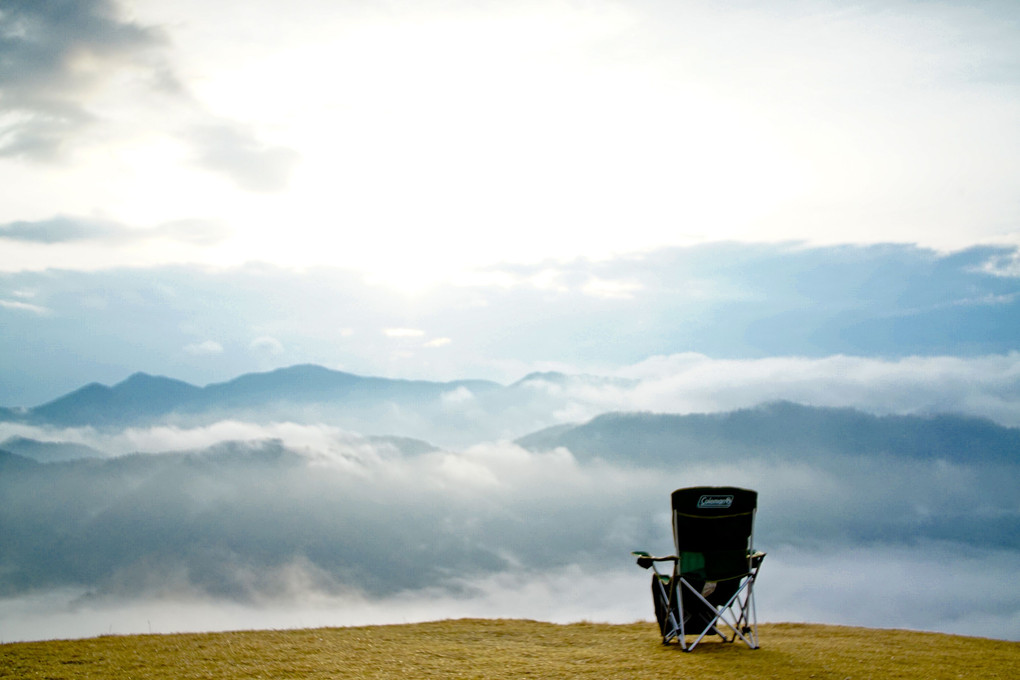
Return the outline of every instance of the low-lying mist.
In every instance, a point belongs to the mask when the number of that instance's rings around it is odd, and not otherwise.
[[[668,494],[680,486],[709,484],[747,486],[761,494],[755,546],[768,552],[759,587],[759,616],[766,621],[815,621],[923,629],[1020,639],[1020,597],[1012,586],[1020,544],[1015,461],[910,460],[882,450],[852,456],[770,451],[759,456],[670,455],[656,461],[579,456],[564,446],[532,451],[506,441],[447,451],[400,439],[368,438],[328,426],[226,422],[195,430],[162,428],[95,435],[89,445],[129,441],[152,452],[48,463],[7,455],[0,476],[0,525],[4,535],[0,566],[0,640],[121,633],[398,622],[462,616],[507,616],[559,621],[582,619],[621,622],[652,618],[647,573],[632,564],[631,549],[672,552]]]

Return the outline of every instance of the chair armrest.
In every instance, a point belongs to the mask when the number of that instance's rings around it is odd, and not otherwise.
[[[749,555],[750,560],[752,568],[757,568],[761,563],[766,555],[766,552],[757,551]]]
[[[675,562],[679,559],[676,555],[656,557],[642,551],[632,551],[631,554],[637,557],[637,564],[643,568],[647,569],[652,566],[654,562],[671,561]]]

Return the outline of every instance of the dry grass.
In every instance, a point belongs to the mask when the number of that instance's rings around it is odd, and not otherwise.
[[[514,620],[458,620],[409,625],[303,630],[101,637],[83,640],[0,644],[0,677],[55,679],[196,678],[237,680],[251,678],[459,678],[498,679],[544,678],[704,678],[713,680],[779,678],[857,679],[870,678],[1020,678],[1020,643],[937,634],[798,624],[761,625],[762,650],[751,650],[742,645],[704,642],[689,655],[659,642],[655,624],[608,625],[587,623],[560,625]]]

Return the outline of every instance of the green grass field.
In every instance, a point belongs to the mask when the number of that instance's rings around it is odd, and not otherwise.
[[[420,624],[300,630],[98,637],[82,640],[0,644],[0,677],[50,680],[80,678],[117,680],[155,678],[245,679],[250,678],[464,678],[495,679],[618,678],[622,679],[699,678],[714,680],[772,678],[797,679],[928,678],[1020,678],[1020,643],[928,633],[798,624],[773,624],[760,626],[761,650],[751,650],[742,645],[707,641],[690,653],[660,643],[654,623],[616,625],[583,623],[562,625],[516,620],[454,620]]]

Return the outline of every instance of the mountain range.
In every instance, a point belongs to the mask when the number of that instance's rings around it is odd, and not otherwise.
[[[846,456],[878,455],[917,460],[941,460],[963,462],[994,462],[1017,463],[1020,450],[1020,429],[1004,427],[987,420],[950,414],[877,416],[853,409],[812,407],[783,401],[722,413],[699,414],[605,413],[584,423],[557,425],[519,438],[516,442],[527,449],[539,451],[563,446],[582,459],[596,458],[647,465],[665,461],[730,460],[767,455],[775,457],[812,459],[823,455]]]
[[[359,433],[406,437],[431,441],[444,446],[463,446],[496,439],[512,439],[563,420],[559,415],[570,401],[566,395],[573,388],[627,388],[637,381],[606,377],[545,372],[532,373],[509,386],[486,380],[461,380],[444,382],[366,377],[313,365],[298,365],[267,372],[244,374],[232,380],[201,387],[167,377],[136,373],[114,386],[91,383],[48,402],[31,408],[0,408],[0,421],[35,426],[119,428],[158,425],[196,427],[226,420],[253,422],[325,423]]]
[[[575,388],[632,388],[638,381],[551,372],[533,373],[508,386],[480,379],[443,382],[366,377],[313,365],[298,365],[267,372],[242,375],[232,380],[201,387],[167,377],[137,373],[112,386],[92,383],[36,407],[0,409],[0,422],[63,427],[134,427],[159,424],[198,425],[228,418],[334,424],[367,435],[405,441],[401,448],[418,451],[488,439],[508,439],[533,452],[565,447],[582,459],[600,458],[629,463],[650,464],[679,457],[696,459],[701,451],[716,459],[733,459],[770,452],[781,457],[878,453],[913,459],[1014,462],[1020,449],[1020,431],[982,418],[950,414],[878,416],[849,408],[822,408],[781,401],[720,413],[681,414],[609,411],[575,422],[563,422],[564,393]],[[0,442],[1,448],[45,463],[104,454],[83,444],[38,441],[17,435]],[[467,438],[427,436],[459,429]]]
[[[864,623],[889,599],[911,601],[916,572],[925,568],[937,585],[936,610],[920,608],[916,618],[882,618],[887,625],[927,626],[934,615],[943,629],[975,607],[971,589],[1004,595],[1007,603],[979,607],[981,616],[1013,621],[1016,555],[1020,553],[1020,429],[957,414],[887,415],[779,401],[717,413],[598,412],[590,416],[570,404],[571,395],[586,394],[596,406],[600,394],[633,386],[610,378],[536,373],[508,386],[484,381],[430,382],[366,378],[313,366],[297,366],[204,387],[138,373],[112,387],[89,385],[36,408],[8,410],[0,444],[0,598],[29,598],[49,593],[74,593],[73,606],[128,601],[218,600],[235,606],[344,597],[384,598],[397,592],[460,599],[484,586],[502,594],[507,584],[526,584],[538,606],[579,578],[632,568],[629,550],[670,550],[669,492],[685,485],[733,485],[756,489],[761,495],[755,542],[770,552],[773,608],[821,607],[819,616]],[[848,576],[833,590],[830,574],[851,566],[860,584]],[[633,579],[644,600],[646,574],[627,574],[626,590]]]
[[[298,365],[268,372],[245,374],[229,381],[200,387],[175,379],[138,372],[113,386],[91,383],[42,405],[21,410],[6,408],[0,417],[35,424],[47,424],[67,426],[144,424],[173,415],[193,415],[213,410],[220,414],[226,411],[241,411],[275,406],[320,403],[338,404],[355,403],[362,405],[384,401],[411,403],[438,399],[442,394],[460,388],[470,389],[475,394],[501,388],[497,383],[479,380],[436,382],[365,377],[312,365]]]

